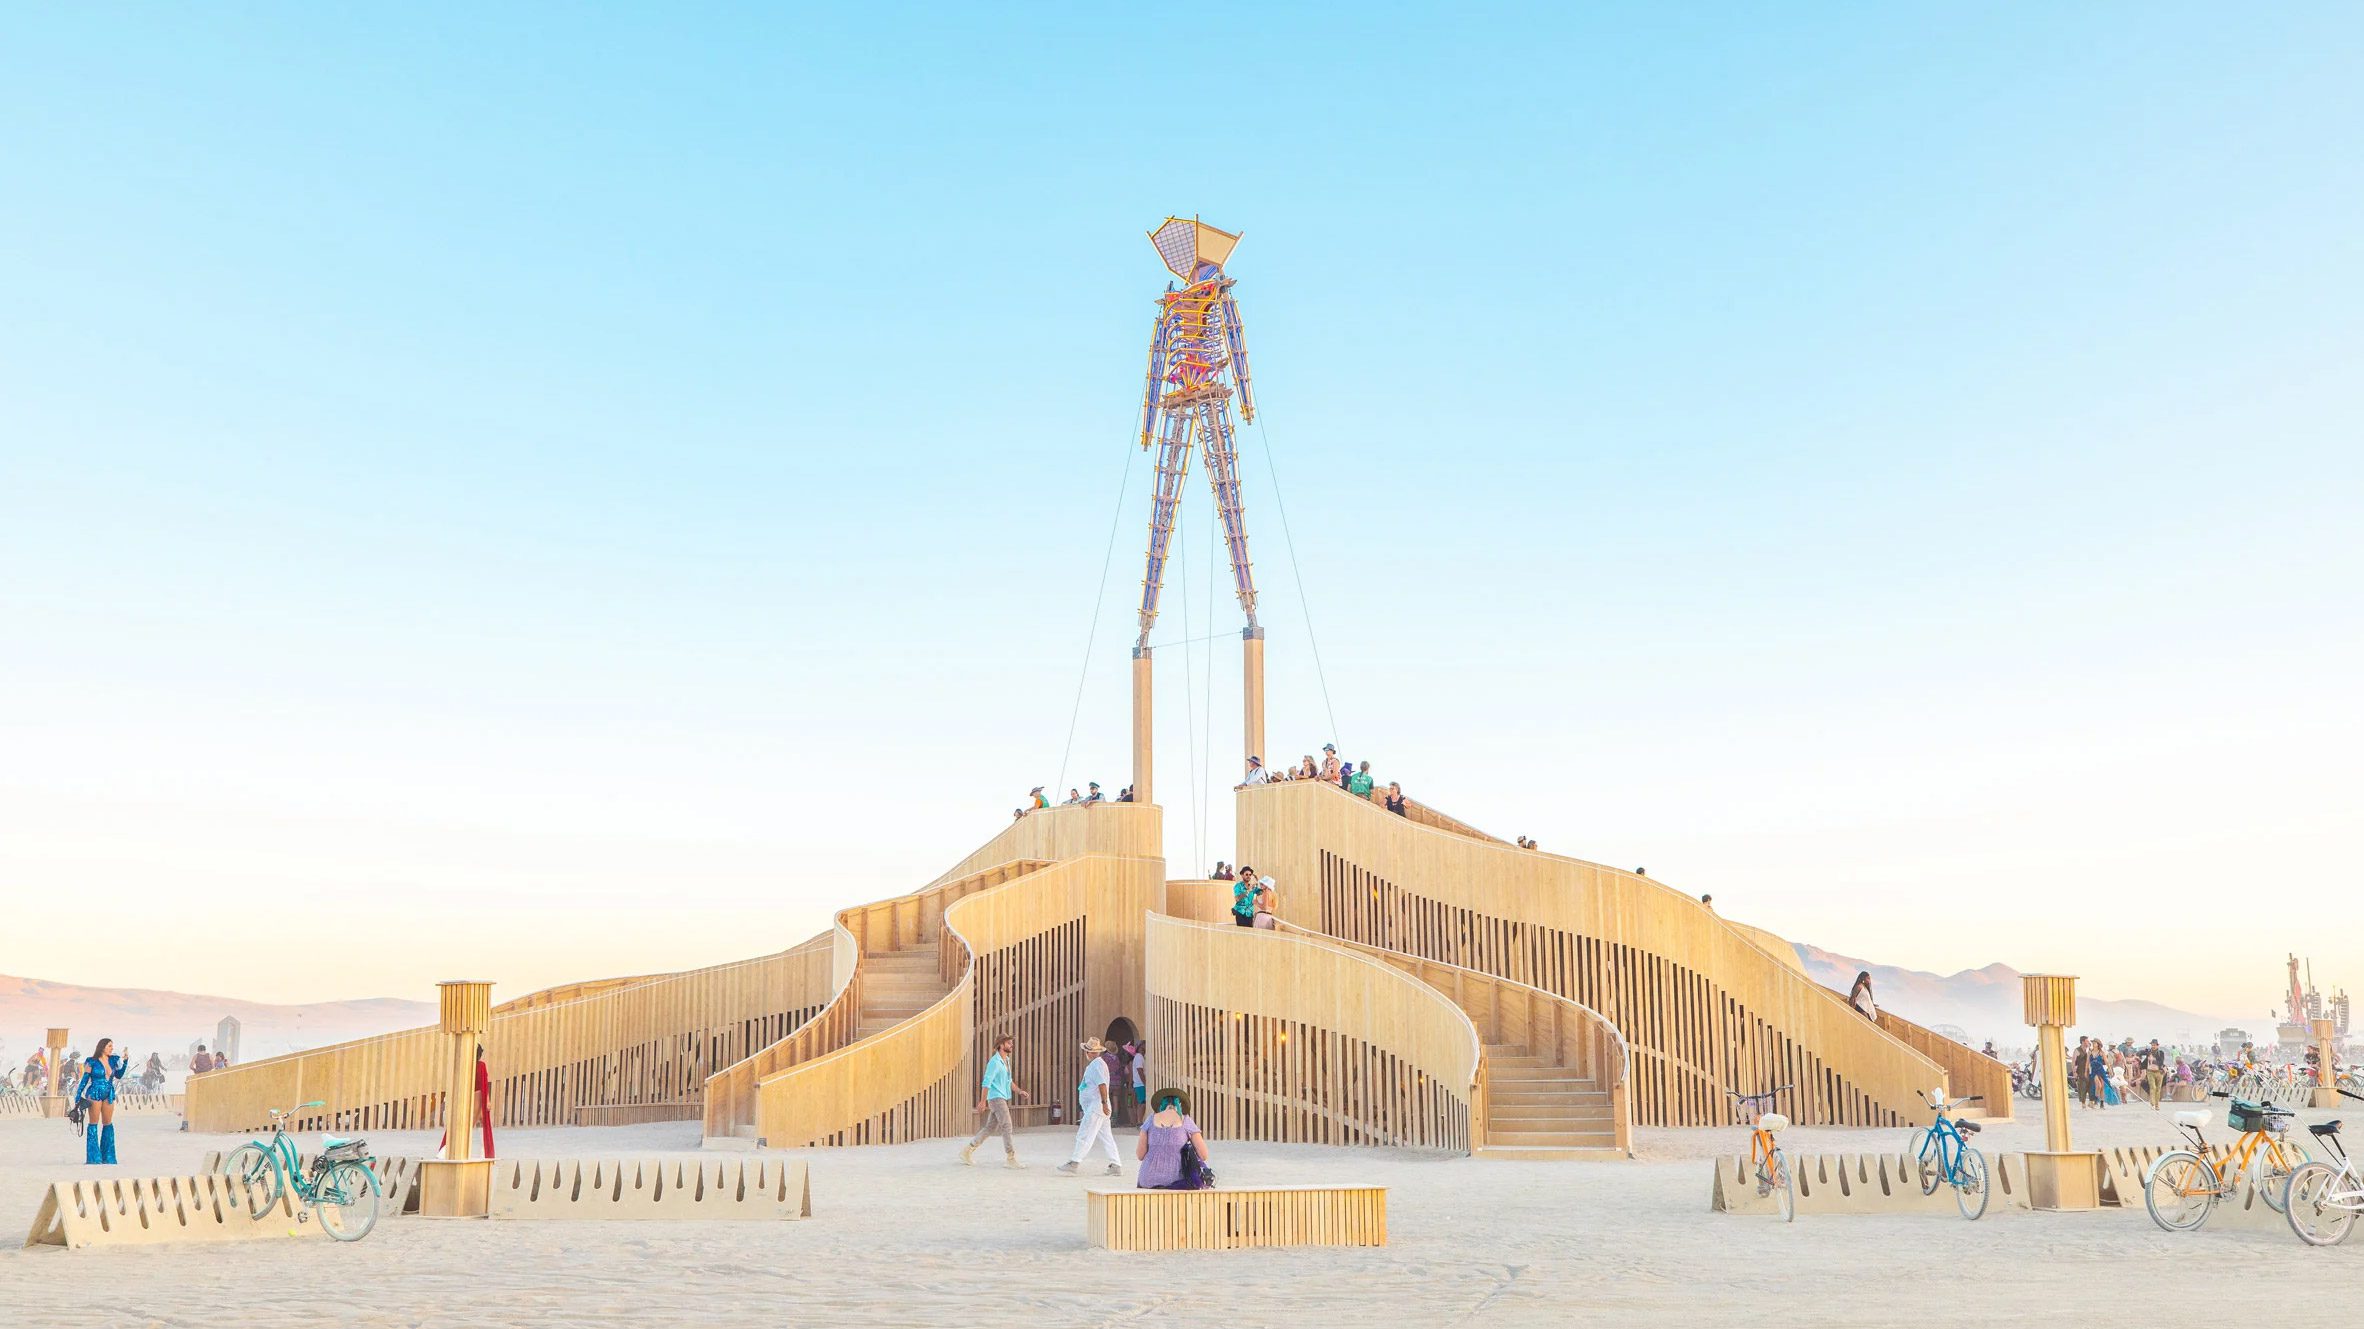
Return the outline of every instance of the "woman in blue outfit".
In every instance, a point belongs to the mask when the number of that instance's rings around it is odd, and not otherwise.
[[[86,1164],[116,1164],[114,1115],[117,1086],[126,1069],[126,1057],[113,1053],[112,1038],[102,1038],[84,1064],[82,1077],[76,1091],[77,1098],[88,1102],[85,1129]]]

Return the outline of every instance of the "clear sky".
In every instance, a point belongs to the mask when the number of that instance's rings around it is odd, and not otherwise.
[[[2364,10],[2143,4],[2058,6],[836,6],[19,6],[0,64],[0,972],[284,999],[426,994],[437,977],[490,976],[501,990],[739,958],[818,932],[832,907],[912,889],[994,832],[1031,783],[1125,778],[1125,660],[1149,491],[1130,439],[1159,265],[1142,232],[1173,211],[1246,232],[1234,261],[1265,414],[1247,437],[1248,516],[1271,628],[1273,746],[1290,757],[1327,739],[1458,816],[1715,895],[1726,912],[1832,949],[1940,972],[1994,962],[2085,974],[2088,991],[2261,1017],[2291,949],[2361,986],[2364,280]],[[1228,775],[1238,757],[1236,645],[1162,652],[1161,787],[1177,876],[1228,856]],[[1209,589],[1209,503],[1196,477],[1161,641],[1237,631],[1237,608]],[[1067,741],[1113,517],[1119,519],[1072,754]]]

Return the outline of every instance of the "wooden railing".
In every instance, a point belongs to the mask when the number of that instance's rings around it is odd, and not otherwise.
[[[484,1053],[495,1078],[491,1112],[498,1126],[569,1124],[578,1107],[677,1102],[695,1096],[712,1067],[737,1060],[808,1018],[824,1004],[830,987],[827,935],[774,955],[619,984],[601,981],[552,990],[575,994],[551,1001],[539,993],[502,1005],[490,1019]],[[192,1131],[223,1132],[266,1129],[269,1109],[320,1099],[328,1106],[301,1114],[292,1124],[296,1130],[433,1129],[443,1122],[442,1086],[449,1067],[443,1037],[432,1025],[252,1062],[190,1078],[185,1112]]]
[[[1841,998],[1770,955],[1688,896],[1656,880],[1553,854],[1487,842],[1397,817],[1328,785],[1297,783],[1246,788],[1239,792],[1239,853],[1279,881],[1281,918],[1330,934],[1503,977],[1579,1002],[1610,1021],[1630,1047],[1631,1116],[1642,1125],[1715,1125],[1731,1121],[1725,1089],[1750,1092],[1778,1082],[1797,1085],[1793,1116],[1807,1123],[1894,1126],[1920,1115],[1918,1092],[1943,1082],[1940,1064],[1864,1020]]]
[[[1386,1144],[1469,1152],[1475,1123],[1484,1120],[1480,1036],[1468,1015],[1446,995],[1394,966],[1342,946],[1299,935],[1158,916],[1148,922],[1147,945],[1152,1073],[1155,1087],[1177,1086],[1189,1094],[1189,1111],[1209,1137],[1326,1144]]]
[[[2009,1068],[2004,1063],[1884,1009],[1877,1010],[1878,1026],[1885,1032],[1921,1052],[1944,1069],[1946,1092],[1954,1098],[1981,1096],[1980,1112],[1991,1121],[2012,1119],[2014,1098]]]
[[[1003,864],[891,899],[844,909],[837,914],[829,937],[834,967],[842,970],[843,980],[830,1000],[815,1016],[784,1037],[712,1076],[704,1085],[704,1133],[711,1137],[758,1134],[760,1086],[767,1077],[849,1047],[858,1037],[863,989],[862,959],[918,946],[938,936],[945,908],[961,899],[1040,869],[1047,864],[1029,861]]]
[[[1632,1145],[1628,1071],[1630,1059],[1625,1039],[1605,1017],[1583,1005],[1529,985],[1454,965],[1336,938],[1283,923],[1277,925],[1282,932],[1350,949],[1402,970],[1451,999],[1469,1018],[1484,1043],[1517,1045],[1600,1085],[1609,1095],[1616,1148],[1631,1153]],[[1475,1144],[1484,1144],[1483,1115],[1473,1125]]]

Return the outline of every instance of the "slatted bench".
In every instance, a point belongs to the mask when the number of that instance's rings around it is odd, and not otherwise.
[[[1123,1251],[1242,1248],[1264,1246],[1385,1246],[1387,1187],[1375,1185],[1224,1187],[1194,1191],[1102,1188],[1087,1192],[1087,1229],[1092,1247]]]

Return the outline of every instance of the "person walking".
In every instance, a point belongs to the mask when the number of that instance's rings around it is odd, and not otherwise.
[[[2154,1111],[2160,1110],[2166,1078],[2166,1052],[2158,1039],[2154,1038],[2143,1054],[2144,1080],[2146,1092]]]
[[[1057,1170],[1070,1175],[1078,1174],[1083,1160],[1095,1144],[1104,1146],[1108,1161],[1106,1171],[1108,1175],[1121,1175],[1121,1158],[1112,1132],[1109,1075],[1104,1056],[1108,1049],[1100,1038],[1087,1038],[1078,1046],[1088,1058],[1078,1086],[1078,1128],[1071,1159]]]
[[[101,1038],[84,1065],[81,1079],[75,1091],[75,1098],[88,1103],[85,1131],[86,1165],[111,1164],[117,1163],[114,1120],[116,1088],[126,1069],[126,1057],[112,1053],[112,1038]]]
[[[1876,1023],[1877,1019],[1876,1004],[1874,1000],[1872,980],[1868,970],[1859,971],[1852,985],[1848,1001],[1860,1014]]]
[[[999,1134],[1005,1147],[1005,1167],[1015,1169],[1023,1167],[1015,1151],[1013,1126],[1010,1110],[1013,1097],[1025,1099],[1032,1097],[1027,1090],[1014,1086],[1011,1065],[1015,1037],[1005,1034],[998,1038],[981,1077],[981,1093],[977,1110],[985,1115],[985,1121],[976,1135],[961,1152],[963,1164],[973,1164],[973,1154],[990,1135]]]

